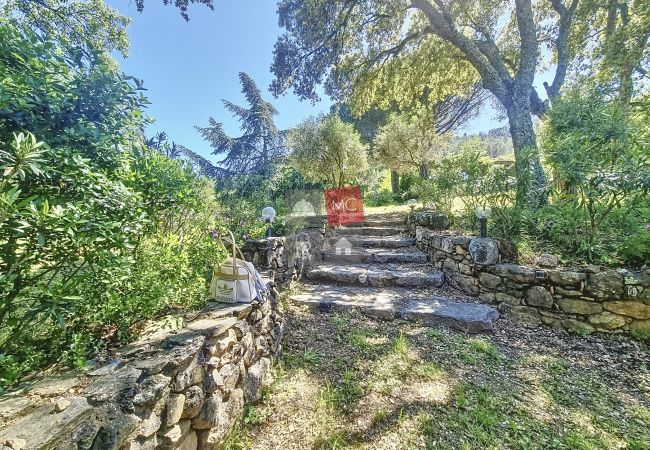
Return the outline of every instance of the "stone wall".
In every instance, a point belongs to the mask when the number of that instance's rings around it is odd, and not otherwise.
[[[266,271],[272,286],[277,287],[290,288],[292,283],[300,278],[306,269],[321,260],[321,251],[324,245],[324,231],[320,229],[307,229],[284,237],[274,237],[248,241],[244,245],[242,251],[246,259],[251,262],[262,271]]]
[[[213,304],[210,308],[198,314],[179,330],[157,328],[145,333],[139,341],[120,350],[109,363],[91,372],[38,380],[20,390],[0,397],[0,449],[86,449],[109,450],[176,449],[213,449],[224,440],[235,422],[242,416],[245,403],[260,400],[263,387],[270,382],[271,359],[280,354],[283,322],[274,301],[268,300],[261,303],[228,305]]]
[[[444,272],[446,283],[470,295],[479,297],[486,303],[497,305],[501,312],[514,318],[534,324],[545,324],[557,329],[564,329],[578,333],[605,332],[627,332],[642,338],[650,338],[650,271],[635,272],[624,269],[605,269],[595,266],[585,266],[574,268],[557,267],[557,259],[550,255],[540,256],[537,266],[520,265],[507,261],[513,259],[516,253],[508,242],[457,235],[450,231],[435,229],[429,225],[421,225],[420,215],[412,214],[408,221],[410,233],[416,237],[417,246],[427,253],[429,261]]]

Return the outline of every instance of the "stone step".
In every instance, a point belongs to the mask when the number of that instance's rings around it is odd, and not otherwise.
[[[419,287],[431,286],[438,287],[444,285],[444,274],[429,265],[400,265],[394,264],[376,265],[350,265],[324,264],[306,271],[307,279],[328,283],[375,287],[384,286],[396,286]]]
[[[290,296],[290,301],[296,305],[307,306],[313,310],[325,312],[358,309],[362,314],[376,318],[390,320],[397,318],[413,321],[421,321],[429,326],[443,326],[471,333],[492,332],[493,324],[498,318],[499,314],[495,308],[483,304],[460,302],[448,297],[433,295],[419,295],[413,290],[401,288],[386,289],[345,287],[322,285],[304,285],[301,293]]]
[[[406,228],[393,226],[389,227],[370,227],[363,226],[359,227],[346,227],[332,228],[332,234],[336,236],[365,235],[363,236],[395,236],[403,234],[406,230]]]
[[[332,247],[322,251],[323,261],[342,264],[346,263],[350,264],[367,263],[427,263],[427,255],[416,248],[406,249],[374,248],[364,248]]]
[[[365,221],[354,224],[345,225],[348,227],[378,227],[405,226],[407,220],[403,217],[396,216],[388,217],[380,217],[366,216]]]
[[[397,248],[410,247],[414,246],[416,242],[415,238],[400,236],[368,236],[350,235],[343,238],[349,242],[351,247],[384,248]],[[329,246],[335,247],[342,237],[340,236],[332,236],[328,238]]]

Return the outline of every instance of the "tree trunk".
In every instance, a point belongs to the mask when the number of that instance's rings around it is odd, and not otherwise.
[[[398,194],[399,192],[399,174],[395,171],[391,171],[391,185],[392,193],[394,194]]]
[[[540,160],[530,109],[529,99],[519,101],[515,100],[506,107],[514,150],[517,185],[516,203],[519,208],[526,205],[534,210],[546,204],[548,195],[547,188],[547,181]]]
[[[422,164],[421,166],[420,164],[419,171],[420,177],[423,179],[428,179],[429,177],[429,169],[428,165],[424,164]]]

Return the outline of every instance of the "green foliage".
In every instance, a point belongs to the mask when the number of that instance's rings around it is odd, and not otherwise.
[[[412,114],[394,114],[390,116],[386,125],[382,126],[375,141],[376,158],[387,168],[401,174],[411,172],[417,172],[426,177],[428,166],[437,158],[445,153],[448,143],[448,137],[438,133],[432,120],[430,111],[425,108],[421,108]]]
[[[107,58],[99,56],[90,67],[77,66],[59,52],[55,43],[0,21],[0,360],[0,384],[12,384],[26,373],[60,359],[82,368],[88,355],[109,341],[116,343],[132,336],[142,322],[168,308],[185,307],[200,303],[205,297],[210,269],[221,253],[207,231],[216,227],[214,214],[218,207],[212,184],[194,173],[189,165],[142,146],[141,139],[144,118],[141,110],[146,102],[136,81],[115,71]]]
[[[252,78],[242,71],[239,76],[242,87],[242,93],[251,107],[247,109],[226,100],[222,100],[225,107],[240,123],[240,128],[243,134],[234,138],[227,135],[223,128],[223,124],[210,117],[208,127],[195,127],[210,145],[215,155],[226,154],[220,164],[233,175],[251,174],[268,176],[274,163],[284,154],[284,135],[277,128],[274,122],[274,116],[279,114],[272,104],[264,100],[261,92]]]
[[[386,189],[382,189],[382,190],[366,194],[364,198],[364,205],[370,207],[374,207],[390,205],[395,203],[395,195],[391,191]]]
[[[291,160],[293,165],[308,179],[315,181],[326,183],[331,186],[340,187],[347,183],[358,181],[359,177],[368,167],[366,146],[361,143],[359,135],[351,124],[343,122],[337,115],[323,117],[311,117],[305,120],[289,133],[288,146],[291,150]]]
[[[644,250],[635,251],[629,246],[645,240],[645,226],[650,220],[648,213],[648,191],[650,187],[649,130],[643,116],[644,111],[629,111],[593,92],[573,92],[554,105],[545,122],[542,135],[547,163],[553,171],[555,188],[553,204],[549,205],[538,220],[536,231],[547,237],[565,252],[576,255],[592,262],[616,263],[622,254],[629,255],[637,263],[646,262],[648,253]]]

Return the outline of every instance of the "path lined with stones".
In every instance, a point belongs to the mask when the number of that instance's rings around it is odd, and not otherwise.
[[[297,305],[307,306],[318,311],[343,311],[356,308],[366,315],[373,318],[419,320],[428,325],[442,325],[468,332],[490,332],[499,314],[493,307],[468,301],[444,288],[444,275],[427,261],[427,255],[415,247],[415,239],[406,236],[406,229],[403,217],[396,215],[369,216],[364,224],[353,226],[328,229],[327,243],[329,247],[322,252],[323,262],[307,271],[300,293],[291,296],[290,300]]]

